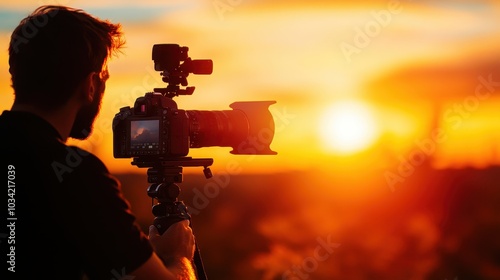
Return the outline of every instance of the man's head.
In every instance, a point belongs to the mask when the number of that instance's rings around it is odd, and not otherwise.
[[[9,71],[12,77],[12,84],[15,94],[15,103],[33,106],[41,110],[48,111],[57,110],[66,104],[84,85],[96,92],[81,108],[78,113],[70,136],[81,139],[86,138],[90,132],[93,121],[99,110],[100,103],[105,86],[105,82],[108,76],[106,63],[107,59],[124,44],[121,36],[120,25],[100,20],[80,10],[59,6],[42,6],[20,22],[19,26],[13,32],[9,49]]]

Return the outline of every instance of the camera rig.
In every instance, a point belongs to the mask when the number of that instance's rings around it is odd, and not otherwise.
[[[212,111],[192,110],[180,110],[172,98],[181,95],[191,95],[194,91],[195,87],[188,87],[187,78],[189,74],[212,74],[213,65],[211,60],[192,60],[188,55],[188,48],[173,44],[154,44],[152,51],[155,72],[160,70],[163,82],[169,84],[164,88],[154,88],[154,92],[147,93],[142,97],[137,98],[133,108],[123,106],[113,119],[113,152],[115,158],[133,158],[132,164],[140,168],[147,168],[148,183],[147,194],[153,201],[152,212],[155,217],[153,223],[161,234],[167,230],[170,225],[183,220],[192,220],[184,203],[178,200],[180,189],[177,184],[182,182],[182,167],[203,167],[203,173],[207,179],[213,176],[209,168],[213,163],[213,158],[194,158],[187,156],[190,148],[198,148],[212,146],[233,147],[231,154],[276,155],[269,147],[274,135],[274,121],[268,109],[275,101],[234,102],[230,106],[233,110]],[[193,261],[198,279],[202,280],[207,279],[197,244]]]

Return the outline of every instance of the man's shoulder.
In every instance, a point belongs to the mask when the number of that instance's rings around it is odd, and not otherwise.
[[[61,155],[53,160],[49,165],[60,183],[66,182],[78,185],[85,184],[87,185],[87,189],[99,186],[100,189],[103,185],[118,187],[119,183],[117,179],[110,174],[108,169],[101,159],[100,159],[94,154],[76,146],[65,146],[63,155]]]
[[[85,167],[91,170],[98,170],[102,172],[108,172],[102,161],[90,152],[76,146],[68,145],[60,140],[57,131],[49,124],[35,115],[23,112],[18,112],[4,111],[0,116],[0,131],[2,131],[4,136],[0,138],[0,153],[8,157],[22,158],[28,161],[32,161],[39,165],[46,165],[65,166],[70,168],[74,168],[80,166]]]
[[[71,167],[75,167],[82,166],[80,167],[103,172],[108,172],[108,170],[104,163],[95,155],[93,153],[74,145],[64,145],[64,151],[63,156],[59,159],[64,160],[63,164],[64,163]]]
[[[85,184],[92,187],[97,184],[115,186],[118,184],[109,174],[108,170],[104,163],[96,156],[90,152],[74,145],[68,145],[61,141],[55,136],[51,134],[47,135],[38,135],[32,131],[26,131],[26,128],[31,126],[15,126],[13,122],[2,120],[3,116],[0,116],[0,131],[3,131],[5,136],[0,138],[0,157],[2,163],[13,165],[21,172],[26,173],[24,180],[28,181],[32,180],[56,187],[56,185],[64,186],[69,185],[76,187]]]
[[[0,131],[2,131],[2,137],[0,139],[1,144],[0,149],[5,150],[10,150],[21,149],[25,150],[31,146],[38,146],[42,145],[46,148],[51,148],[65,145],[60,141],[60,137],[56,129],[46,121],[36,115],[26,112],[20,112],[4,111],[0,116]]]

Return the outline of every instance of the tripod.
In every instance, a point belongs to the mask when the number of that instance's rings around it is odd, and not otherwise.
[[[153,224],[157,228],[159,233],[162,234],[174,223],[184,220],[192,220],[189,214],[186,206],[183,202],[178,200],[180,189],[176,183],[182,183],[182,170],[183,166],[204,166],[203,172],[206,178],[212,177],[211,170],[207,167],[213,164],[213,159],[194,159],[190,157],[181,157],[173,159],[148,159],[134,158],[132,164],[141,167],[149,167],[147,173],[149,186],[147,190],[148,196],[158,201],[158,203],[153,205],[152,212],[155,217]],[[195,240],[195,250],[192,262],[198,279],[203,280],[207,279],[200,253]]]

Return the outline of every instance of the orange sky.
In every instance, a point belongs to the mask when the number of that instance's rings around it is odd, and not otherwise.
[[[214,73],[209,76],[189,76],[189,84],[197,87],[194,95],[175,99],[181,109],[225,110],[232,101],[276,100],[272,108],[277,130],[272,147],[279,155],[255,157],[229,155],[229,148],[205,148],[192,151],[191,156],[215,158],[214,170],[222,170],[230,163],[237,163],[244,172],[270,172],[366,162],[384,167],[397,163],[399,157],[407,157],[426,140],[433,139],[433,129],[440,128],[446,137],[431,154],[438,166],[482,166],[500,163],[500,96],[494,81],[500,81],[500,10],[495,1],[443,1],[437,4],[432,1],[358,1],[350,5],[328,4],[318,1],[152,1],[66,1],[62,2],[123,24],[127,45],[123,55],[111,61],[109,67],[111,78],[108,83],[101,114],[96,122],[94,133],[88,141],[77,144],[97,154],[113,172],[138,171],[127,159],[113,159],[111,120],[120,107],[133,105],[135,99],[155,87],[163,86],[158,72],[152,71],[151,46],[157,43],[176,43],[190,48],[190,56],[194,59],[211,58],[214,62]],[[335,155],[324,148],[318,131],[330,128],[319,127],[324,112],[336,102],[355,99],[370,107],[378,136],[365,150],[353,155]],[[0,23],[0,45],[7,50],[9,32],[21,18],[36,7],[27,0],[0,4],[3,19]],[[7,51],[2,51],[0,57],[0,109],[9,109],[13,99],[9,80]],[[491,80],[482,95],[476,95],[476,89],[486,80]],[[19,15],[18,21],[6,20]]]

